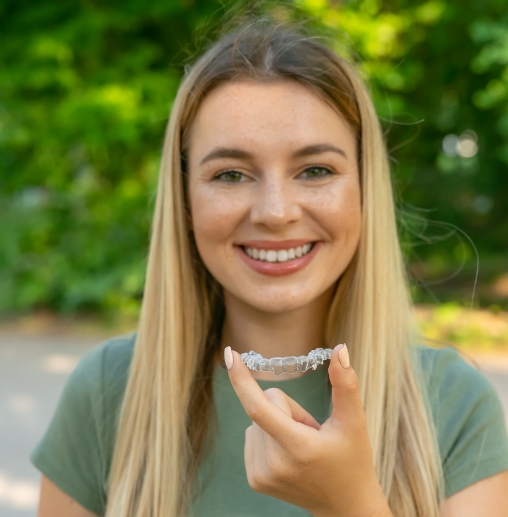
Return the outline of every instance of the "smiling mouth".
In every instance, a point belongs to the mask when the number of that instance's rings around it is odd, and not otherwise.
[[[272,250],[242,247],[245,254],[256,261],[274,263],[284,263],[304,256],[310,252],[316,243],[308,243],[300,247],[277,250]]]

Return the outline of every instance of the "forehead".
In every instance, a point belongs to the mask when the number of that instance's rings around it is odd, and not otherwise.
[[[339,112],[318,95],[300,83],[290,80],[265,83],[246,81],[226,83],[209,93],[202,102],[196,115],[190,135],[189,148],[190,154],[200,154],[206,152],[213,146],[232,145],[248,147],[255,151],[274,149],[293,148],[314,143],[326,142],[340,144],[351,157],[355,155],[356,139],[352,130]]]

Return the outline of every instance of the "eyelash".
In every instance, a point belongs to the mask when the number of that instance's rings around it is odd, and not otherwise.
[[[306,178],[310,180],[315,179],[319,179],[326,176],[337,174],[327,167],[316,165],[313,166],[310,166],[300,173],[300,175],[312,169],[320,169],[326,171],[326,174],[319,176],[316,178]],[[221,178],[224,175],[234,173],[242,175],[244,174],[240,172],[232,169],[230,170],[223,171],[215,176],[214,179],[215,180],[223,181],[227,183],[238,183],[234,181],[228,181]]]
[[[227,174],[235,173],[239,174],[243,176],[243,173],[240,172],[233,169],[231,170],[227,170],[220,173],[216,175],[213,179],[215,180],[222,181],[228,183],[237,183],[233,181],[228,181],[221,178],[223,176]]]
[[[336,174],[330,168],[323,166],[318,165],[314,165],[306,168],[301,174],[302,174],[312,169],[320,169],[326,171],[326,174],[319,176],[316,178],[307,178],[310,179],[319,179],[326,176]]]

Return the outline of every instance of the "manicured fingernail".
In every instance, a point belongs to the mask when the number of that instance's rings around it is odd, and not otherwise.
[[[339,352],[338,357],[341,364],[343,368],[348,368],[350,365],[349,355],[347,347],[345,344],[341,344],[343,345],[338,345],[339,349]]]
[[[224,358],[228,371],[232,368],[234,360],[230,345],[229,347],[228,345],[224,350]]]

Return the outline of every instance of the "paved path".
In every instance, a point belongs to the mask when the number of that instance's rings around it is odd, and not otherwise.
[[[80,358],[97,343],[96,339],[33,338],[0,334],[0,517],[35,517],[39,491],[39,472],[29,463],[28,455],[42,435],[48,424],[66,380]]]
[[[38,497],[39,474],[29,462],[28,455],[44,432],[54,411],[59,395],[69,374],[73,370],[79,359],[100,341],[96,338],[68,338],[29,337],[12,334],[0,333],[0,516],[5,517],[35,517]],[[480,367],[494,385],[501,397],[506,412],[508,416],[508,358],[483,358],[480,362]]]

